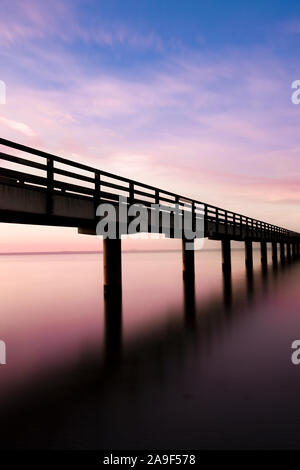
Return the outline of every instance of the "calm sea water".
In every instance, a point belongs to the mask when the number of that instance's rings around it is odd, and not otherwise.
[[[222,278],[219,251],[201,251],[196,254],[196,281],[195,304],[190,292],[185,291],[182,281],[181,252],[143,253],[123,253],[123,295],[122,312],[110,311],[103,301],[102,255],[91,254],[65,255],[29,255],[1,256],[0,284],[1,297],[0,337],[7,344],[7,366],[0,366],[0,448],[127,449],[300,448],[300,368],[291,364],[291,342],[300,338],[300,262],[295,262],[274,270],[270,263],[266,274],[261,271],[259,251],[254,251],[254,273],[252,278],[245,275],[243,251],[233,251],[233,269],[231,282]]]

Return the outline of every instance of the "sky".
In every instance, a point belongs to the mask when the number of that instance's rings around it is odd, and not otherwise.
[[[187,2],[172,0],[51,0],[51,4],[42,0],[0,0],[0,79],[6,83],[6,104],[0,104],[0,136],[118,174],[126,176],[300,232],[300,107],[291,102],[292,82],[300,78],[300,3],[295,1],[267,0],[238,1],[232,0],[191,0]],[[99,239],[78,234],[72,229],[2,225],[0,233],[0,252],[27,250],[97,249]]]

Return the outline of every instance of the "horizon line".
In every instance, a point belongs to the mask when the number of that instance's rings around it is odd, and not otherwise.
[[[103,250],[72,250],[74,251],[66,250],[62,250],[58,251],[31,251],[9,252],[0,252],[0,256],[7,256],[30,255],[71,255],[76,254],[74,255],[87,254],[103,254]],[[163,249],[147,250],[124,250],[121,252],[130,254],[137,253],[150,253],[177,252],[181,252],[181,249]],[[207,249],[195,250],[196,251],[202,251],[206,252],[211,251],[220,251],[222,248],[205,248]],[[232,247],[232,251],[244,251],[244,248],[238,248]],[[253,250],[259,250],[259,248],[254,248],[253,246]]]

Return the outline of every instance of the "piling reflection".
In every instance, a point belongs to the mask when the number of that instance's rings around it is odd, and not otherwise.
[[[264,282],[266,282],[268,278],[268,267],[267,263],[262,263],[261,268],[262,276],[262,280],[263,278]]]
[[[106,365],[114,367],[120,363],[122,351],[122,295],[118,295],[118,293],[112,293],[108,294],[106,293],[104,297],[104,319],[105,323],[104,336],[104,361]]]
[[[254,296],[254,277],[253,266],[252,268],[246,269],[246,278],[247,294],[247,298],[249,302],[251,302]]]
[[[231,271],[224,271],[224,269],[222,274],[223,278],[223,292],[224,306],[227,312],[231,310],[232,304],[232,276]]]
[[[260,281],[262,286],[262,290],[265,295],[267,295],[269,290],[269,279],[270,275],[268,267],[268,265],[262,265],[261,268],[261,279]]]
[[[184,278],[183,278],[184,310],[184,318],[187,325],[193,325],[195,324],[196,316],[196,300],[195,283],[195,279],[193,278],[188,279]]]
[[[13,413],[4,407],[0,410],[1,418],[6,435],[2,437],[0,432],[2,447],[7,448],[13,443],[13,447],[29,447],[38,441],[41,447],[58,446],[60,442],[55,440],[55,423],[60,422],[60,435],[71,434],[74,441],[79,442],[83,436],[90,443],[106,447],[112,444],[106,436],[111,435],[117,445],[116,417],[110,424],[110,413],[112,402],[107,398],[112,395],[123,396],[116,404],[121,407],[121,400],[142,400],[144,387],[158,385],[168,394],[168,388],[173,388],[179,371],[184,369],[184,364],[192,355],[196,365],[218,348],[220,338],[224,338],[231,330],[232,325],[243,321],[243,317],[255,310],[250,308],[262,292],[268,295],[288,272],[293,269],[296,263],[288,265],[288,269],[274,269],[274,265],[262,266],[258,269],[247,270],[237,279],[233,280],[230,272],[223,273],[222,286],[204,300],[196,296],[195,280],[183,280],[184,300],[178,316],[174,314],[172,321],[166,328],[162,325],[154,334],[150,333],[142,339],[134,338],[126,346],[123,339],[122,316],[122,299],[117,296],[105,296],[105,324],[104,357],[100,356],[99,350],[93,352],[81,363],[74,362],[73,368],[68,365],[63,374],[51,375],[51,384],[42,387],[37,378],[32,385],[32,390],[18,398],[18,413]],[[70,409],[81,409],[80,424],[73,425]],[[126,407],[118,413],[119,422],[129,423],[123,418],[127,412]],[[106,420],[101,428],[99,417],[105,413],[108,408]],[[54,429],[51,442],[47,432],[51,424]],[[23,430],[26,423],[27,435],[18,430]],[[156,427],[149,430],[155,435]],[[36,428],[40,431],[37,439]],[[68,444],[64,443],[63,447],[67,448]]]
[[[280,260],[281,266],[284,266],[285,264],[285,254],[284,243],[280,243]]]

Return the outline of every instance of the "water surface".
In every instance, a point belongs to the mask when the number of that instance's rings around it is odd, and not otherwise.
[[[147,449],[270,448],[300,448],[300,368],[291,364],[291,342],[300,337],[300,262],[294,262],[274,270],[270,263],[267,272],[261,271],[259,251],[254,251],[254,274],[248,277],[244,270],[244,251],[232,251],[233,272],[231,280],[222,278],[219,251],[201,251],[196,254],[195,304],[189,288],[183,289],[180,252],[123,253],[123,294],[122,311],[110,311],[103,299],[102,254],[1,256],[1,297],[0,338],[7,343],[7,366],[0,366],[0,382],[1,448]]]

